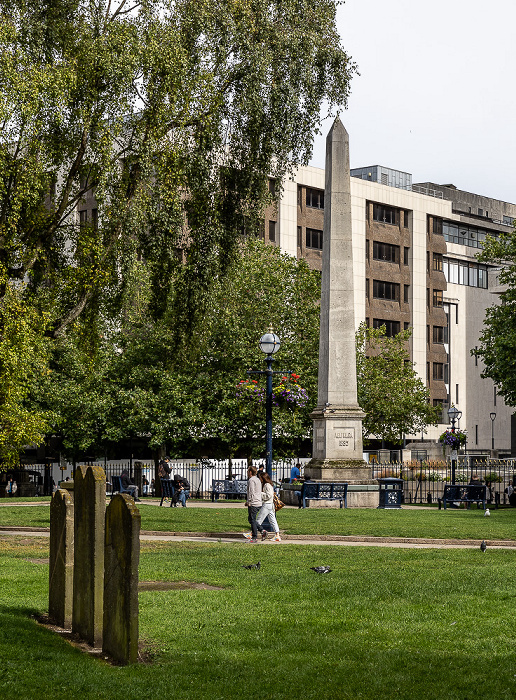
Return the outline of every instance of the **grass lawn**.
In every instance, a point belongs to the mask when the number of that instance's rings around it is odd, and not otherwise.
[[[278,521],[281,529],[287,533],[296,534],[331,535],[354,535],[431,538],[490,539],[516,540],[516,508],[492,510],[489,518],[484,517],[483,511],[475,506],[468,510],[440,510],[436,508],[389,510],[365,509],[307,509],[285,508],[278,513]],[[240,532],[248,529],[247,520],[247,511],[243,505],[239,508],[172,508],[141,504],[142,530],[193,532]],[[26,507],[20,506],[0,507],[0,526],[49,526],[49,503],[44,505]]]
[[[56,635],[37,625],[30,615],[47,610],[48,565],[41,562],[49,553],[44,538],[29,542],[21,537],[0,539],[0,696],[11,699],[142,700],[156,697],[203,700],[289,699],[296,696],[318,699],[363,698],[449,699],[510,698],[516,696],[516,631],[514,623],[514,603],[516,583],[516,552],[496,550],[404,550],[315,546],[184,543],[143,543],[139,575],[142,581],[194,581],[220,586],[221,590],[140,591],[140,636],[152,654],[152,663],[123,668],[111,666],[78,652]],[[321,564],[331,565],[332,573],[318,576],[309,567]],[[261,570],[249,572],[241,567],[260,558]]]

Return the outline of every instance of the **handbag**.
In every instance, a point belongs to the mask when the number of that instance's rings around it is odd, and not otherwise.
[[[275,510],[276,511],[280,510],[281,509],[286,505],[281,501],[276,493],[274,493],[273,498],[273,502]]]

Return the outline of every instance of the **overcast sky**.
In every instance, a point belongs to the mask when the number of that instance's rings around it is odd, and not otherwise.
[[[516,203],[516,141],[515,137],[516,103],[516,0],[434,0],[430,4],[414,0],[347,0],[338,10],[338,25],[343,45],[358,65],[360,75],[353,78],[348,110],[342,113],[341,118],[350,136],[351,167],[380,165],[412,173],[414,182],[429,181],[441,184],[453,183],[460,189]],[[313,165],[324,168],[324,136],[315,142]],[[325,135],[332,123],[328,121],[324,128]]]

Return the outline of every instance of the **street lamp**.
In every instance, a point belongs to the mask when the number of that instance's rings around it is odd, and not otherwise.
[[[265,362],[267,366],[266,375],[266,471],[272,479],[272,381],[273,375],[272,364],[274,360],[273,356],[279,349],[281,344],[279,337],[270,331],[261,337],[259,344],[260,350],[266,354]]]
[[[452,433],[455,433],[455,424],[457,420],[459,420],[463,413],[454,406],[451,406],[447,411],[449,419],[451,423]],[[452,450],[452,460],[451,458],[452,474],[451,476],[452,480],[452,484],[455,484],[455,476],[457,460],[456,456],[454,458],[454,452],[456,454],[456,450]]]
[[[274,374],[289,374],[290,370],[281,372],[279,371],[273,371],[272,366],[274,359],[273,355],[278,351],[281,345],[279,337],[273,333],[271,328],[267,333],[260,338],[259,345],[260,349],[266,354],[265,360],[267,367],[265,371],[255,370],[249,370],[248,374],[266,374],[266,471],[272,479],[272,379]]]
[[[490,413],[491,425],[491,449],[494,454],[494,423],[496,416],[496,412],[492,412]],[[494,455],[495,454],[491,455],[494,456]]]

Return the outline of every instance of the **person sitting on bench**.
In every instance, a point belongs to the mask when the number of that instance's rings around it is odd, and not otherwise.
[[[133,497],[135,501],[141,501],[138,497],[138,487],[132,482],[127,470],[123,470],[121,474],[121,482],[122,488],[126,491]]]

